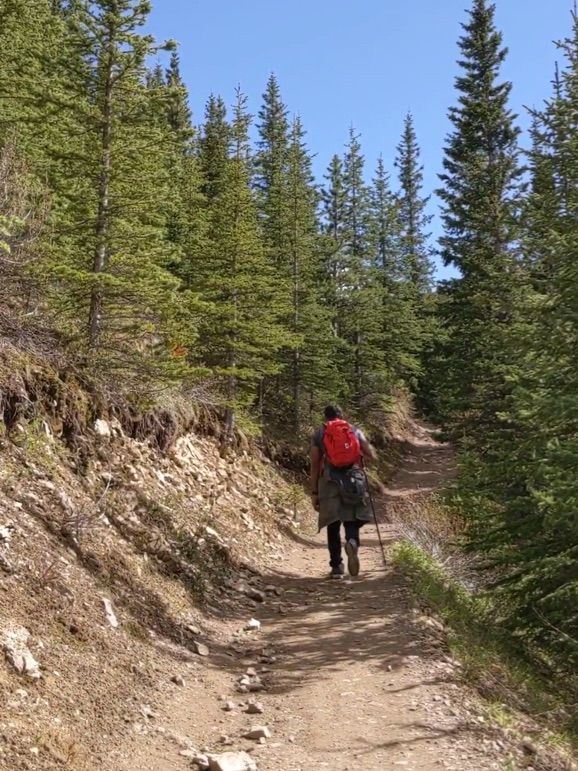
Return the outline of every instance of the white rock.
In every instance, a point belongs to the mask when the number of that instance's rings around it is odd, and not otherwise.
[[[221,541],[223,540],[221,535],[214,529],[206,525],[205,530],[206,534],[216,539],[217,540]]]
[[[31,679],[41,679],[40,667],[28,648],[28,641],[30,637],[30,632],[25,628],[17,625],[13,625],[6,628],[2,633],[2,647],[10,664],[21,674],[25,675]]]
[[[267,739],[271,737],[271,733],[270,729],[266,726],[253,726],[249,731],[243,734],[243,738],[258,741],[263,738],[263,739]]]
[[[118,628],[119,624],[112,605],[111,601],[108,599],[103,597],[102,600],[106,617],[111,627]]]
[[[255,761],[245,752],[229,752],[217,755],[210,755],[208,758],[210,771],[257,771],[257,766]]]
[[[110,426],[105,420],[99,419],[95,421],[94,430],[96,434],[102,437],[111,437],[111,431]]]
[[[0,540],[3,544],[8,545],[11,539],[14,529],[14,525],[8,523],[0,527]]]
[[[252,618],[247,623],[245,626],[245,630],[247,631],[260,630],[261,628],[261,622],[256,619]]]
[[[193,643],[193,649],[196,654],[202,657],[208,657],[210,654],[210,650],[205,644],[195,641]]]
[[[184,678],[180,675],[176,675],[171,678],[172,682],[177,685],[181,687],[185,687],[185,682]]]

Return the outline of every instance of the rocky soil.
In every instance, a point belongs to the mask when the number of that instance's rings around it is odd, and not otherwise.
[[[166,454],[128,436],[116,420],[97,420],[90,426],[82,458],[62,440],[60,428],[41,418],[17,425],[11,437],[0,439],[0,642],[6,658],[0,667],[0,768],[6,771],[68,769],[72,771],[176,771],[195,768],[222,771],[307,771],[311,769],[385,771],[398,768],[467,771],[571,768],[569,764],[551,757],[520,731],[496,727],[489,711],[463,682],[460,664],[448,652],[443,625],[414,605],[406,584],[382,563],[374,527],[364,530],[361,577],[328,582],[327,553],[302,490],[257,452],[240,451],[223,459],[216,441],[193,434],[183,435]],[[421,427],[413,425],[403,466],[378,503],[384,538],[389,546],[399,533],[387,520],[389,510],[398,522],[423,503],[452,473],[451,452]]]
[[[206,655],[224,644],[222,617],[249,617],[262,598],[248,587],[242,597],[233,587],[246,565],[277,565],[286,551],[284,531],[297,527],[304,510],[304,493],[286,482],[268,460],[257,453],[239,452],[222,459],[216,441],[193,434],[182,436],[165,455],[146,442],[128,438],[117,421],[96,420],[87,434],[82,459],[61,439],[61,429],[46,418],[17,423],[10,437],[0,435],[0,642],[6,658],[0,669],[0,768],[10,771],[21,769],[99,769],[133,726],[148,721],[159,689],[183,687],[170,679],[183,665],[188,682],[195,672],[203,672]]]

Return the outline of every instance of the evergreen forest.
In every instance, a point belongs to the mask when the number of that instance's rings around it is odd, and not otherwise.
[[[575,672],[578,661],[578,16],[569,17],[568,39],[559,42],[559,65],[542,107],[534,112],[528,142],[510,105],[512,85],[501,74],[508,53],[489,0],[473,0],[459,38],[459,69],[437,190],[424,190],[419,131],[411,114],[401,115],[398,147],[385,147],[375,169],[367,167],[360,133],[345,126],[343,148],[310,148],[297,105],[286,105],[277,77],[264,73],[261,107],[254,116],[241,89],[230,100],[210,94],[203,115],[192,115],[175,44],[146,34],[149,0],[0,0],[0,337],[21,350],[43,351],[96,387],[144,408],[177,395],[218,409],[228,439],[238,430],[300,442],[317,423],[326,403],[339,403],[350,417],[371,429],[393,408],[400,393],[408,393],[459,449],[460,471],[451,502],[466,523],[467,547],[487,574],[499,624],[535,659]],[[444,234],[437,245],[430,236],[433,195],[441,207]],[[434,256],[456,269],[457,278],[435,283]],[[313,153],[322,150],[330,159],[323,179],[313,176]]]

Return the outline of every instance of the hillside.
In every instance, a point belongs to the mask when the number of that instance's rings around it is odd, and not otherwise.
[[[363,581],[327,582],[324,536],[313,537],[315,519],[301,486],[251,444],[240,444],[223,459],[216,425],[198,415],[162,448],[159,415],[145,417],[136,429],[95,404],[73,379],[66,381],[37,363],[5,383],[2,393],[4,432],[1,442],[0,523],[2,538],[0,633],[7,660],[0,669],[0,684],[4,705],[0,769],[183,771],[206,752],[248,751],[262,771],[293,771],[313,765],[345,770],[362,758],[366,769],[413,768],[494,769],[507,760],[526,757],[519,731],[504,732],[488,718],[486,708],[460,679],[459,664],[446,650],[444,626],[416,606],[403,579],[382,567],[373,526],[363,537]],[[377,501],[389,551],[398,531],[383,515],[408,523],[454,472],[451,451],[401,412],[383,453],[404,458],[401,469]],[[263,743],[241,738],[252,724],[267,727]],[[546,754],[540,769],[571,768]],[[356,715],[334,734],[345,704]],[[71,413],[72,397],[93,412]],[[78,428],[73,436],[64,429],[68,420]],[[259,704],[246,715],[248,699]]]
[[[177,673],[179,660],[188,659],[196,666],[208,640],[213,651],[219,644],[216,621],[238,604],[237,593],[226,586],[259,566],[277,564],[284,551],[283,531],[303,517],[303,494],[296,491],[260,453],[237,450],[227,460],[220,457],[218,441],[203,434],[202,426],[176,437],[164,453],[158,447],[160,423],[152,418],[150,435],[133,440],[117,418],[87,420],[83,428],[70,410],[74,393],[81,407],[89,404],[89,395],[34,365],[22,379],[15,373],[2,390],[4,430],[0,443],[0,524],[3,539],[0,608],[0,633],[6,651],[10,636],[25,628],[30,634],[28,649],[39,665],[40,680],[34,672],[19,677],[8,664],[0,669],[3,703],[8,706],[4,717],[0,767],[7,769],[28,768],[97,767],[131,723],[143,718],[142,710],[159,683]],[[79,430],[72,439],[65,429],[67,421],[75,422]],[[254,605],[247,599],[247,619]]]

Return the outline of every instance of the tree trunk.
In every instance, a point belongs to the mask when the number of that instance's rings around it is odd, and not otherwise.
[[[293,329],[294,333],[298,335],[300,323],[300,268],[297,244],[298,236],[298,202],[294,197],[293,216]],[[293,427],[297,437],[299,434],[300,427],[301,373],[301,360],[299,347],[296,345],[293,351]]]
[[[96,239],[96,244],[93,262],[93,274],[97,275],[106,272],[108,266],[109,250],[108,238],[110,226],[110,190],[112,161],[111,156],[113,112],[113,72],[115,37],[115,28],[111,25],[108,30],[109,34],[107,49],[105,71],[105,81],[102,114],[102,128],[99,187],[98,192],[98,211],[95,231]],[[102,287],[96,283],[92,290],[88,324],[89,344],[91,349],[98,347],[103,329],[104,313],[104,293]]]

